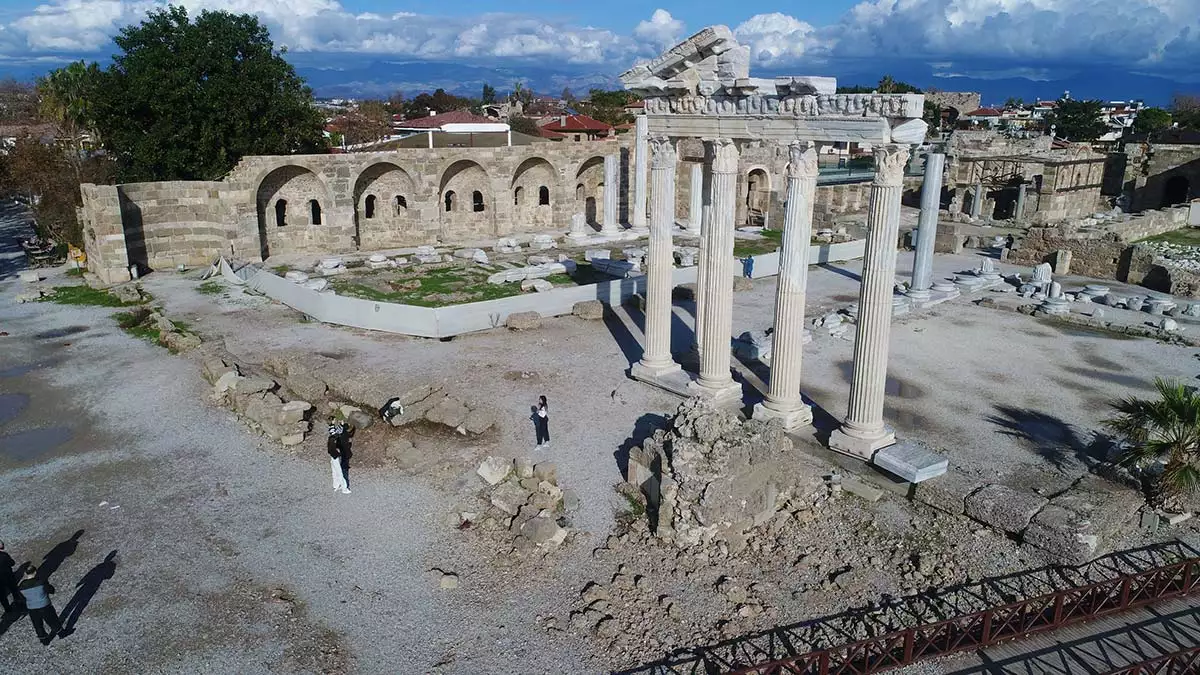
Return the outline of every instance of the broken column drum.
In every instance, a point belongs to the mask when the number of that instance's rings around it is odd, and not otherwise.
[[[859,299],[859,312],[853,356],[853,374],[847,415],[840,428],[830,436],[830,448],[867,460],[879,449],[895,443],[894,432],[884,424],[883,413],[888,360],[893,290],[904,167],[909,157],[908,145],[886,144],[874,148],[876,174],[872,186],[867,226],[868,230]]]
[[[632,369],[634,377],[647,378],[660,376],[668,372],[680,370],[680,366],[672,360],[670,345],[672,306],[673,247],[672,238],[677,154],[672,142],[667,137],[656,137],[648,144],[652,150],[652,165],[653,195],[651,202],[650,235],[646,259],[647,273],[645,324],[645,347],[643,357]]]
[[[603,220],[601,234],[615,234],[619,232],[618,210],[619,206],[619,155],[614,154],[605,156],[604,161],[605,184],[603,194]]]
[[[704,288],[702,298],[704,306],[700,313],[704,326],[701,333],[699,379],[691,384],[698,396],[723,400],[740,399],[740,387],[731,377],[730,365],[731,357],[730,343],[732,328],[733,236],[735,208],[736,204],[739,153],[734,142],[728,139],[715,139],[707,142],[711,159],[711,211],[706,233],[703,238]]]
[[[647,120],[643,114],[635,119],[635,168],[634,203],[631,209],[630,223],[633,228],[645,230],[647,222],[646,215],[647,193],[648,139],[648,125]]]
[[[926,156],[925,173],[921,195],[921,206],[917,234],[917,242],[912,279],[908,295],[916,300],[929,299],[932,282],[932,263],[940,203],[945,154],[931,153]]]
[[[786,206],[775,307],[775,322],[768,392],[764,401],[754,407],[755,419],[780,419],[788,430],[812,424],[812,410],[803,403],[800,391],[808,262],[818,168],[817,153],[813,142],[795,142],[790,145],[787,172]]]

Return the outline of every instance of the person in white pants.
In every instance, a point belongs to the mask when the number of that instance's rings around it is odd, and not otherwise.
[[[344,464],[345,456],[343,439],[347,431],[344,425],[335,419],[331,419],[328,428],[327,451],[330,456],[332,484],[333,490],[345,494],[351,494],[348,486]]]

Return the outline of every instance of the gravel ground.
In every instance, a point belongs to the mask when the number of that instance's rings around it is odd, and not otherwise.
[[[538,458],[557,462],[560,485],[577,490],[583,506],[572,517],[577,539],[546,559],[509,559],[480,534],[449,528],[444,515],[476,485],[471,466],[451,467],[449,480],[433,481],[385,469],[355,472],[351,497],[328,491],[328,465],[317,439],[285,452],[212,403],[194,362],[121,333],[102,309],[13,302],[20,282],[0,279],[0,378],[0,533],[17,562],[41,557],[80,529],[77,546],[52,575],[61,611],[86,573],[116,550],[116,568],[84,609],[76,633],[43,649],[25,618],[5,630],[0,668],[36,672],[421,672],[472,673],[602,672],[617,665],[581,634],[544,631],[538,617],[563,615],[587,581],[613,575],[613,561],[591,556],[610,534],[621,501],[611,487],[621,479],[615,457],[643,429],[674,409],[676,398],[625,378],[628,363],[640,356],[638,320],[623,312],[605,324],[564,317],[526,334],[492,331],[441,343],[305,323],[294,311],[231,290],[224,296],[201,296],[196,279],[165,272],[146,279],[144,287],[209,343],[219,343],[250,365],[278,349],[306,349],[395,376],[400,384],[442,379],[497,410],[502,422],[480,451],[510,456],[529,453],[534,440],[527,407],[542,393],[551,400],[553,445]],[[888,417],[901,432],[948,448],[955,466],[1011,483],[1068,483],[1079,470],[1074,453],[1105,413],[1105,399],[1146,389],[1154,375],[1194,376],[1195,350],[1138,340],[1068,333],[1028,317],[962,303],[898,321],[894,328]],[[805,355],[805,394],[835,419],[845,413],[852,343],[819,332]],[[857,264],[818,267],[810,277],[811,316],[855,300]],[[767,278],[736,297],[735,332],[770,325],[775,283]],[[937,256],[939,274],[972,267],[977,257]],[[691,313],[680,305],[675,338],[679,349],[688,343]],[[461,588],[442,592],[434,568],[459,573]],[[7,244],[20,223],[10,211],[0,223],[0,244]],[[826,609],[827,597],[817,607],[786,606],[785,622]],[[901,254],[899,277],[912,258]]]

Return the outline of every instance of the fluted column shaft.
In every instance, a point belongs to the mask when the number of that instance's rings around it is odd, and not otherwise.
[[[634,368],[634,375],[644,374],[655,375],[671,370],[678,370],[679,366],[672,360],[670,349],[670,335],[672,310],[673,258],[672,234],[674,215],[676,152],[671,140],[657,136],[648,143],[653,152],[651,174],[653,182],[651,206],[650,235],[647,254],[647,281],[645,323],[645,346],[643,358]]]
[[[977,182],[973,189],[973,196],[970,214],[971,218],[979,218],[982,212],[983,198],[983,187],[981,182]]]
[[[868,230],[860,290],[858,318],[853,356],[853,373],[847,415],[840,429],[831,434],[830,445],[835,449],[869,460],[877,449],[895,443],[894,433],[884,425],[883,413],[888,360],[897,241],[904,169],[909,153],[907,145],[883,144],[874,149],[876,173],[872,187],[867,224]]]
[[[619,200],[619,154],[605,155],[604,162],[605,180],[603,196],[604,202],[604,210],[601,234],[616,234],[619,230],[618,216]]]
[[[711,198],[711,212],[706,234],[703,239],[705,265],[702,320],[704,325],[701,336],[699,378],[696,383],[699,395],[723,398],[732,394],[735,385],[730,374],[732,318],[733,231],[737,192],[738,151],[733,142],[727,139],[710,140],[712,163]]]
[[[929,298],[932,281],[932,263],[940,202],[945,155],[940,153],[931,153],[926,156],[925,171],[921,196],[921,205],[917,233],[917,241],[913,273],[909,294],[915,298]]]
[[[649,160],[648,118],[644,115],[639,115],[635,120],[635,167],[634,200],[630,222],[632,227],[643,229],[647,226],[646,210],[647,198],[647,168]],[[675,179],[672,175],[672,184]]]
[[[687,230],[691,233],[699,233],[701,229],[704,199],[703,190],[703,165],[695,162],[691,166],[690,199],[689,218]]]
[[[698,356],[703,347],[704,315],[708,305],[705,285],[708,270],[707,237],[711,221],[711,206],[702,206],[701,215],[701,228],[699,236],[699,250],[697,256],[697,271],[696,288],[694,300],[696,309],[695,318],[695,349]]]
[[[810,247],[818,167],[817,153],[813,142],[793,142],[789,148],[790,159],[787,169],[786,206],[775,307],[775,317],[768,393],[764,402],[755,407],[754,416],[759,419],[779,418],[785,427],[791,429],[810,424],[812,419],[811,410],[803,403],[800,391],[809,247]]]

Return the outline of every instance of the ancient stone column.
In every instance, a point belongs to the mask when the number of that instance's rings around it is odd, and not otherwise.
[[[917,233],[917,241],[913,273],[908,295],[915,300],[927,300],[930,296],[930,290],[932,283],[932,263],[938,219],[945,155],[938,153],[929,153],[926,157],[924,177],[921,196],[921,205]]]
[[[1027,185],[1023,182],[1018,186],[1018,190],[1015,207],[1014,220],[1021,221],[1024,219],[1024,211]]]
[[[706,286],[705,282],[708,268],[706,243],[709,226],[711,219],[711,206],[703,205],[701,211],[701,227],[697,258],[697,278],[695,284],[696,289],[694,298],[696,310],[695,316],[694,349],[698,356],[703,344],[704,314],[707,307],[707,300],[705,292]]]
[[[692,382],[690,387],[697,396],[714,399],[719,403],[741,400],[741,386],[732,379],[730,370],[732,318],[733,244],[734,219],[737,195],[738,150],[730,139],[709,140],[712,174],[710,196],[711,214],[703,238],[704,288],[701,300],[705,305],[700,313],[703,327],[700,333],[700,371],[698,380]]]
[[[603,196],[604,200],[603,209],[604,210],[601,234],[617,234],[620,230],[618,218],[619,200],[619,154],[605,155],[604,162],[605,180]]]
[[[788,430],[812,424],[811,409],[803,403],[800,392],[808,261],[818,169],[816,148],[813,142],[797,142],[790,144],[787,169],[786,206],[775,307],[775,316],[769,385],[769,390],[764,401],[755,406],[754,419],[780,419]]]
[[[653,191],[651,207],[650,235],[646,258],[647,274],[645,325],[645,347],[642,359],[632,367],[632,375],[639,379],[652,379],[681,368],[671,357],[670,344],[672,314],[673,260],[672,230],[674,225],[675,176],[677,155],[671,140],[665,137],[656,137],[647,143],[652,150],[652,169]]]
[[[981,217],[983,197],[983,187],[981,182],[977,182],[973,189],[973,195],[970,213],[971,218],[976,219]]]
[[[698,235],[701,231],[702,213],[704,201],[703,188],[703,165],[699,163],[692,163],[691,168],[690,197],[689,219],[687,229],[688,234]]]
[[[909,155],[908,145],[882,144],[874,148],[876,172],[872,187],[867,224],[867,237],[859,299],[859,308],[853,357],[853,372],[847,415],[840,428],[832,433],[829,442],[831,448],[869,461],[876,451],[895,442],[894,432],[883,423],[883,412],[888,360],[894,278],[904,167]]]
[[[635,121],[635,168],[634,201],[631,211],[630,223],[632,228],[643,231],[647,228],[646,210],[647,196],[648,136],[648,118],[644,115],[639,115]]]

